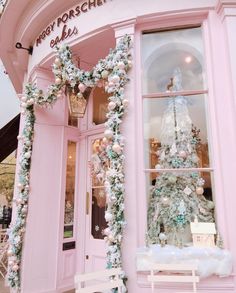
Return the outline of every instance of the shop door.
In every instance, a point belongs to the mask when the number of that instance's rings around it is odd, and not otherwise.
[[[99,180],[93,171],[92,172],[93,168],[87,168],[88,170],[87,174],[88,178],[87,182],[86,215],[86,232],[85,255],[85,271],[88,272],[105,269],[106,265],[106,244],[104,238],[104,230],[107,226],[105,219],[106,199],[104,184],[102,178]],[[97,135],[88,137],[88,160],[91,166],[94,161],[96,171],[97,173],[101,165],[101,163],[97,154],[102,152],[101,146],[102,138],[102,134]]]

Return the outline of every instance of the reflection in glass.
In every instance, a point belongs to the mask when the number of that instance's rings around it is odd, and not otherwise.
[[[75,174],[76,152],[76,143],[71,141],[68,141],[67,161],[66,176],[66,190],[65,203],[64,224],[64,238],[69,238],[73,237],[74,212],[74,200],[75,178]]]
[[[198,163],[196,167],[209,167],[208,145],[207,134],[206,114],[205,107],[205,95],[194,95],[192,96],[181,97],[153,98],[147,98],[143,100],[144,135],[145,147],[145,168],[151,169],[155,169],[155,167],[159,162],[161,154],[160,153],[160,149],[164,144],[172,145],[175,140],[177,133],[179,139],[183,132],[194,135],[194,131],[201,130],[198,134],[199,138],[199,142],[196,146],[196,150],[198,158]]]
[[[104,237],[104,230],[107,226],[107,224],[105,218],[106,200],[105,191],[104,187],[98,188],[93,187],[92,190],[92,221],[91,225],[92,225],[91,229],[91,233],[95,239],[103,239]]]
[[[92,144],[92,155],[91,159],[93,166],[92,177],[91,182],[92,180],[92,197],[91,232],[92,236],[96,239],[103,239],[105,236],[103,232],[107,225],[105,218],[106,202],[106,197],[104,183],[104,173],[108,167],[109,163],[104,155],[105,149],[101,139],[96,139]]]
[[[106,119],[107,108],[108,100],[109,95],[106,93],[103,86],[99,87],[96,87],[93,91],[93,123],[96,125],[100,124],[105,123]]]
[[[203,58],[204,53],[201,33],[201,29],[199,26],[198,28],[182,29],[171,31],[166,31],[150,33],[146,33],[142,35],[142,42],[143,86],[143,94],[162,92],[166,92],[166,87],[172,75],[174,68],[180,68],[183,76],[183,90],[199,90],[204,89],[205,77]]]

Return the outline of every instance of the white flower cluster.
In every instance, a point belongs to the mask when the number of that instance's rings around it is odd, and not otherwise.
[[[30,185],[30,170],[35,117],[34,112],[34,104],[47,107],[53,105],[62,95],[62,91],[66,85],[73,87],[77,86],[79,91],[78,95],[82,96],[87,87],[92,87],[98,84],[103,79],[106,83],[105,90],[112,95],[109,99],[108,111],[105,135],[103,142],[106,146],[107,155],[110,161],[110,169],[106,176],[105,184],[107,187],[107,194],[108,208],[106,212],[106,219],[108,222],[108,227],[106,232],[108,244],[108,267],[121,267],[121,245],[123,229],[125,224],[124,215],[124,158],[123,154],[124,140],[120,132],[120,126],[123,116],[128,105],[128,101],[124,97],[124,88],[128,80],[127,72],[131,66],[130,55],[129,51],[131,44],[131,40],[129,36],[124,36],[120,41],[115,49],[110,51],[109,55],[104,59],[100,60],[91,72],[86,72],[79,69],[73,64],[70,50],[68,46],[57,47],[58,55],[53,65],[53,72],[55,76],[55,83],[49,87],[46,94],[34,85],[28,83],[25,87],[25,95],[21,97],[21,112],[25,117],[25,123],[22,135],[18,137],[23,146],[21,156],[19,172],[18,195],[14,200],[17,207],[17,211],[15,221],[9,230],[9,247],[8,254],[9,258],[8,275],[8,282],[11,288],[20,289],[20,271],[23,243],[23,239],[25,231]]]

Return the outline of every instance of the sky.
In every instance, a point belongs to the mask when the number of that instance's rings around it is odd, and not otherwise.
[[[20,112],[20,110],[19,101],[12,84],[7,74],[4,73],[4,67],[1,60],[0,61],[0,128],[1,128],[6,124]]]

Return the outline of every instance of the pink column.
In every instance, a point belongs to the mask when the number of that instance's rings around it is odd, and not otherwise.
[[[125,89],[125,95],[129,101],[128,113],[123,120],[122,127],[122,133],[125,138],[125,147],[124,151],[125,159],[125,216],[127,223],[125,230],[122,252],[123,267],[128,278],[127,286],[129,292],[138,292],[136,276],[135,259],[137,244],[137,204],[138,204],[137,197],[137,191],[136,178],[137,174],[136,155],[136,140],[135,107],[135,75],[134,50],[132,50],[133,62],[133,66],[129,73],[130,80]],[[119,41],[120,38],[126,34],[130,35],[134,44],[135,21],[131,20],[114,26],[116,40]],[[146,215],[138,215],[142,217]]]
[[[208,71],[209,99],[209,110],[208,115],[211,121],[212,128],[211,137],[213,165],[215,170],[214,175],[214,183],[216,198],[215,197],[216,206],[217,226],[223,237],[225,244],[225,248],[230,250],[235,257],[236,253],[236,234],[235,229],[232,229],[232,225],[235,221],[235,207],[236,203],[235,192],[235,181],[236,151],[236,133],[235,129],[236,121],[236,110],[234,97],[236,86],[236,73],[235,69],[236,61],[235,55],[236,43],[235,33],[236,23],[236,1],[223,1],[218,2],[216,10],[209,13],[206,33],[208,43],[206,53],[208,62],[207,67]]]
[[[60,222],[60,212],[64,203],[61,199],[63,184],[62,172],[63,168],[63,159],[64,123],[66,114],[65,109],[66,101],[59,99],[52,109],[45,109],[35,106],[36,119],[31,168],[31,188],[29,200],[29,208],[24,246],[23,254],[22,273],[22,292],[26,293],[51,292],[57,292],[56,287],[57,278],[58,250],[61,249],[60,242],[60,232],[62,228],[59,224]],[[49,72],[42,70],[38,68],[34,75],[34,81],[36,81],[39,88],[44,89],[52,82]]]

